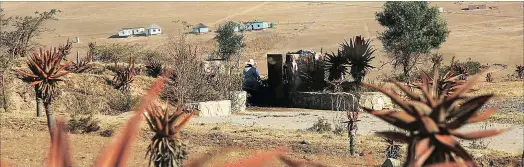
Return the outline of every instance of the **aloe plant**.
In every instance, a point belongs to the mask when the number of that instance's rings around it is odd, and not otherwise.
[[[41,116],[42,105],[44,107],[47,118],[48,127],[51,135],[56,123],[51,107],[52,98],[56,92],[56,86],[59,81],[62,81],[61,77],[68,74],[70,71],[63,70],[69,65],[65,64],[61,64],[61,62],[66,55],[55,47],[52,53],[50,50],[45,51],[45,53],[41,47],[40,52],[36,52],[31,56],[28,57],[27,63],[28,69],[32,72],[28,72],[21,70],[15,70],[21,77],[22,81],[29,83],[29,85],[34,87],[37,105],[37,116]]]
[[[374,67],[370,65],[372,60],[376,57],[372,56],[375,51],[372,46],[370,40],[365,40],[362,36],[357,36],[352,39],[350,39],[349,43],[346,41],[341,44],[341,52],[347,60],[349,65],[351,66],[350,73],[354,80],[357,84],[359,86],[367,72]]]
[[[125,68],[120,66],[115,62],[115,75],[112,81],[112,82],[116,89],[118,89],[124,92],[127,91],[129,91],[129,87],[130,85],[134,80],[135,73],[134,66],[134,59],[130,59],[130,63],[129,61],[127,68],[126,66]]]
[[[402,100],[398,94],[384,88],[366,83],[364,85],[378,90],[391,98],[403,111],[397,112],[389,110],[375,111],[371,109],[363,108],[368,112],[389,123],[399,128],[409,131],[408,134],[397,132],[379,132],[378,134],[396,141],[409,143],[407,159],[404,166],[414,166],[433,165],[441,163],[455,163],[460,160],[471,166],[476,166],[471,155],[465,150],[455,138],[471,140],[493,136],[503,132],[506,130],[493,130],[465,133],[461,133],[456,130],[465,125],[485,120],[490,116],[497,111],[497,108],[491,108],[479,113],[478,111],[493,95],[491,94],[474,97],[462,103],[459,102],[466,99],[464,93],[470,90],[473,85],[478,82],[481,76],[477,75],[463,85],[457,87],[453,92],[448,95],[451,89],[445,89],[438,93],[438,79],[430,81],[429,77],[424,72],[422,75],[422,83],[419,85],[422,95],[417,94],[399,83],[394,81],[394,83],[411,99],[406,101]],[[433,78],[438,78],[438,72],[435,67]]]
[[[140,122],[142,118],[143,113],[153,100],[157,98],[164,86],[165,78],[159,78],[154,82],[152,87],[142,99],[138,108],[136,108],[134,115],[127,121],[120,131],[105,148],[96,160],[94,166],[101,166],[122,167],[127,166],[128,155],[131,150],[131,145],[138,131]],[[53,131],[51,141],[51,145],[46,162],[46,166],[51,167],[68,167],[73,166],[73,164],[69,150],[69,144],[65,124],[61,121],[57,121],[56,131]],[[6,161],[1,161],[0,166],[5,167],[9,166]]]
[[[350,66],[348,65],[347,58],[342,54],[341,50],[338,50],[336,54],[332,52],[331,54],[327,53],[324,55],[326,56],[324,60],[325,62],[325,71],[328,72],[328,80],[331,81],[341,80],[343,76],[347,74]]]
[[[185,149],[185,145],[181,142],[179,132],[189,121],[191,117],[195,114],[195,110],[190,111],[184,110],[180,107],[176,107],[172,113],[168,110],[167,106],[164,110],[160,105],[152,105],[146,110],[147,114],[144,113],[148,124],[150,128],[155,134],[152,138],[146,154],[149,155],[149,165],[153,162],[155,167],[182,167],[182,159],[187,159],[187,153]]]

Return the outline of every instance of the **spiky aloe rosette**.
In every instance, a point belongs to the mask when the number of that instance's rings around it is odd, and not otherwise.
[[[475,76],[463,85],[455,86],[453,91],[447,87],[442,90],[438,89],[446,82],[438,82],[438,79],[433,79],[431,84],[428,75],[422,74],[422,83],[418,85],[421,91],[421,95],[411,91],[406,87],[395,81],[393,82],[411,99],[405,101],[396,93],[381,87],[365,83],[364,85],[378,90],[391,98],[403,111],[396,112],[389,110],[374,111],[373,109],[363,108],[368,112],[393,125],[409,132],[408,134],[397,132],[378,132],[378,134],[396,141],[409,143],[407,159],[404,166],[418,166],[433,165],[441,163],[455,163],[462,162],[470,166],[476,166],[471,155],[465,150],[455,138],[470,140],[478,139],[493,136],[503,132],[505,130],[489,130],[476,132],[464,133],[456,132],[459,128],[466,124],[470,124],[484,120],[497,111],[497,108],[491,108],[479,113],[478,111],[493,95],[491,94],[474,97],[463,103],[459,102],[465,99],[464,93],[470,90],[475,83],[479,81],[480,75]],[[439,78],[438,71],[434,68],[434,78]]]
[[[148,124],[150,128],[155,134],[152,138],[146,154],[149,155],[150,163],[153,162],[155,166],[171,167],[182,166],[182,160],[187,158],[187,153],[184,147],[185,146],[180,140],[180,135],[179,133],[182,129],[189,121],[196,111],[194,110],[189,111],[185,110],[180,107],[176,107],[173,113],[170,113],[167,107],[163,108],[159,105],[152,105],[146,110],[148,114],[144,113]]]
[[[64,70],[68,65],[60,64],[65,55],[59,50],[55,47],[53,51],[49,50],[45,51],[40,47],[40,53],[36,52],[28,58],[27,62],[28,68],[31,72],[26,72],[22,70],[15,71],[20,75],[22,80],[29,83],[31,87],[32,86],[36,86],[35,89],[39,91],[36,92],[38,96],[43,98],[45,102],[49,102],[57,82],[62,81],[61,77],[69,73],[69,71]]]

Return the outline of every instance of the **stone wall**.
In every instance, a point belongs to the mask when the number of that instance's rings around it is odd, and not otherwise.
[[[325,110],[344,111],[358,111],[359,105],[377,110],[388,109],[392,109],[393,105],[390,98],[379,92],[362,92],[357,98],[357,95],[350,93],[343,92],[337,93],[306,92],[298,92],[293,95],[292,100],[294,107],[300,108],[315,109]]]
[[[294,107],[300,108],[315,109],[327,110],[344,111],[350,110],[354,111],[357,110],[357,105],[358,105],[356,96],[354,94],[342,92],[340,93],[332,93],[310,92],[297,92],[293,95],[292,100]]]

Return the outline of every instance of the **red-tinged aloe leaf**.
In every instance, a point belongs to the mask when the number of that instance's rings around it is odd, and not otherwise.
[[[450,136],[448,135],[434,135],[437,140],[442,144],[448,148],[458,156],[464,160],[465,161],[473,161],[473,159],[469,153],[462,147],[460,146],[459,142]]]
[[[431,144],[430,146],[430,138],[428,137],[424,137],[426,138],[422,138],[422,139],[417,141],[415,145],[415,157],[419,157],[423,152],[430,148]]]
[[[399,82],[393,78],[389,77],[389,81],[390,80],[398,87],[404,92],[413,100],[420,100],[420,96],[413,92],[407,87],[403,85]]]
[[[433,120],[429,117],[422,117],[422,119],[421,120],[424,126],[425,130],[429,133],[438,133],[440,131],[437,124],[436,124],[434,120]]]
[[[459,108],[456,112],[448,114],[451,116],[456,115],[458,115],[457,119],[447,124],[446,127],[450,129],[457,129],[459,128],[466,123],[467,123],[467,120],[471,118],[477,111],[479,109],[494,95],[490,94],[489,95],[485,95],[476,97],[470,100],[469,100],[459,107]]]
[[[55,79],[56,79],[62,76],[66,75],[70,73],[70,71],[66,71],[59,73],[50,77],[50,78]]]
[[[419,101],[407,101],[406,103],[411,106],[412,106],[414,111],[419,115],[416,116],[426,116],[431,114],[432,112],[432,108],[426,104]]]
[[[473,140],[482,138],[491,137],[507,131],[511,128],[507,128],[505,129],[498,129],[481,131],[466,133],[461,133],[454,131],[450,131],[451,134],[459,138],[469,140]]]
[[[416,120],[415,118],[408,114],[404,112],[383,111],[382,111],[371,111],[370,113],[387,122],[393,125],[406,130],[413,130],[417,128],[418,127],[412,126]],[[369,112],[369,109],[363,108],[366,110]]]
[[[26,72],[21,70],[13,70],[16,72],[21,75],[26,76],[24,77],[29,77],[38,78],[39,76],[32,74]]]
[[[2,160],[1,162],[0,160],[0,167],[9,167],[9,165],[6,161]]]
[[[366,83],[363,83],[363,85],[377,90],[381,92],[387,96],[390,97],[393,102],[401,107],[404,111],[411,112],[412,112],[408,105],[406,104],[404,100],[401,99],[401,97],[395,94],[391,91],[386,90],[385,88],[370,84]]]
[[[193,113],[186,114],[181,116],[182,117],[180,123],[179,123],[174,127],[173,132],[176,133],[183,129],[189,122],[189,121],[195,113],[191,112]]]
[[[481,113],[480,114],[478,113],[471,117],[465,122],[467,123],[474,123],[479,122],[485,120],[495,113],[499,108],[500,107],[493,107],[495,108],[490,108],[485,110]]]
[[[377,135],[389,138],[390,139],[398,142],[409,143],[410,141],[410,137],[406,136],[404,133],[397,132],[388,131],[384,132],[376,132]]]
[[[274,158],[283,154],[284,152],[285,151],[281,148],[280,148],[273,151],[265,152],[257,154],[248,159],[240,161],[225,165],[222,167],[255,167],[264,165],[265,163]]]
[[[36,80],[38,81],[34,81],[30,83],[28,84],[33,87],[34,86],[44,81],[42,80]]]
[[[458,97],[464,93],[468,90],[472,88],[476,83],[480,81],[480,78],[483,77],[479,74],[478,74],[475,76],[471,77],[465,85],[461,85],[460,88],[459,88],[453,92],[451,96],[446,99],[454,99]]]
[[[224,148],[217,151],[213,151],[215,152],[205,154],[199,157],[185,163],[184,167],[202,167],[212,159],[217,158],[218,156],[227,154],[227,153],[232,151],[234,149],[228,148]]]
[[[304,166],[313,167],[327,167],[326,165],[314,162],[311,162],[302,160],[298,160],[292,159],[286,156],[281,155],[280,157],[279,155],[279,159],[287,165],[287,166],[292,167],[300,167]]]
[[[63,130],[65,125],[62,121],[57,121],[57,124],[53,133],[52,143],[50,149],[47,161],[47,166],[50,167],[68,167],[72,166],[72,164],[69,152],[69,145],[67,135]]]
[[[440,163],[424,166],[425,167],[461,167],[470,166],[474,166],[476,165],[472,162],[471,161],[469,162],[465,161],[467,162],[446,162]]]
[[[138,127],[143,114],[142,114],[148,106],[159,94],[162,90],[164,85],[165,78],[158,78],[154,83],[152,87],[145,96],[142,97],[139,107],[135,110],[135,114],[130,118],[122,128],[117,136],[115,136],[111,142],[104,150],[100,155],[96,161],[94,166],[106,167],[119,167],[126,166],[127,157],[130,147],[131,143],[135,137],[135,134],[138,133]]]
[[[430,146],[432,147],[429,147],[419,154],[421,155],[418,155],[415,163],[415,166],[422,166],[427,159],[433,152],[435,148],[435,146]]]

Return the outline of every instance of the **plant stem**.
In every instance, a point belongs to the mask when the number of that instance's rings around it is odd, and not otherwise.
[[[49,103],[43,103],[43,106],[44,104],[46,114],[48,127],[51,137],[51,142],[53,139],[53,133],[56,126],[56,121],[53,114],[51,104]]]

